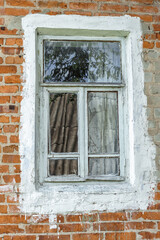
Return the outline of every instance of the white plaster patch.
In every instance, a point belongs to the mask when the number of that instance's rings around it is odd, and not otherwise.
[[[101,211],[115,211],[127,209],[139,209],[145,210],[152,200],[153,189],[155,185],[155,167],[154,163],[155,153],[155,147],[148,135],[148,129],[146,111],[147,102],[144,93],[144,76],[141,58],[142,48],[142,42],[141,38],[142,34],[140,22],[139,18],[127,16],[117,17],[99,17],[67,16],[63,15],[57,16],[49,16],[37,14],[24,17],[22,22],[22,26],[24,30],[24,51],[25,55],[24,74],[25,84],[24,82],[23,97],[21,111],[20,150],[22,166],[21,180],[21,195],[20,199],[22,211],[29,213],[36,212],[40,214],[52,214],[74,212],[88,212],[96,210]],[[36,161],[35,156],[35,97],[36,75],[36,51],[35,47],[36,37],[36,28],[47,28],[54,29],[74,29],[79,31],[82,29],[98,31],[105,31],[118,36],[126,36],[127,40],[126,50],[127,49],[126,63],[127,67],[126,76],[127,80],[128,116],[128,130],[129,134],[126,138],[126,145],[128,142],[128,154],[126,176],[126,181],[122,182],[112,182],[89,184],[78,184],[60,185],[52,184],[36,188],[35,165]],[[52,228],[57,227],[53,221]]]

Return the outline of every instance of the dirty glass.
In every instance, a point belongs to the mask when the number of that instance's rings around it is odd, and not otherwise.
[[[117,92],[88,92],[88,150],[90,154],[97,154],[114,153],[118,153],[119,151],[118,134],[118,101]]]
[[[119,158],[89,158],[89,176],[95,176],[112,175],[119,175]]]
[[[50,96],[50,121],[49,142],[49,148],[51,152],[60,153],[78,152],[78,130],[77,109],[77,94],[73,93],[51,93]]]
[[[43,81],[44,83],[65,82],[71,82],[78,83],[76,82],[87,83],[91,82],[114,83],[121,83],[121,47],[120,42],[113,42],[105,41],[107,42],[81,41],[62,41],[44,40],[44,58]]]
[[[51,159],[49,161],[49,174],[52,176],[58,176],[73,175],[77,175],[78,173],[78,159],[66,159],[68,158],[64,159],[63,158],[61,159],[53,159],[55,160]]]

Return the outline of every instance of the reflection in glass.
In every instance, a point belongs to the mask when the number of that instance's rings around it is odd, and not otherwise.
[[[121,49],[120,42],[98,42],[76,41],[54,41],[44,40],[44,83],[61,82],[100,82],[117,83],[121,83]]]
[[[119,175],[119,158],[89,158],[89,176],[94,176],[111,175]]]
[[[49,174],[53,176],[54,174],[54,176],[71,175],[77,175],[78,173],[78,160],[76,159],[55,159],[53,160],[49,160]]]
[[[50,139],[50,148],[51,152],[61,153],[66,152],[78,152],[78,136],[77,138],[78,131],[77,110],[77,95],[73,93],[51,93],[50,96],[50,133],[49,131]]]
[[[119,151],[118,140],[118,105],[117,92],[89,92],[88,95],[88,127],[89,131],[88,142],[89,153],[103,154],[106,153],[116,153]]]

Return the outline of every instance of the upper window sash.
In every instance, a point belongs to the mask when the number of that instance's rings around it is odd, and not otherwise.
[[[124,53],[125,39],[120,37],[113,37],[115,38],[109,37],[103,37],[105,38],[99,37],[93,37],[67,36],[55,36],[42,35],[38,36],[38,59],[40,72],[39,77],[41,79],[39,84],[43,87],[53,85],[51,84],[58,85],[62,85],[66,86],[70,85],[71,86],[87,86],[92,85],[101,86],[106,85],[115,87],[120,86],[118,87],[123,87],[125,84],[123,76],[124,74]],[[113,81],[115,82],[104,82],[106,81],[100,82],[93,82],[95,81],[83,83],[85,82],[57,82],[59,81],[54,82],[50,82],[44,81],[45,72],[44,69],[44,41],[50,41],[52,46],[52,42],[56,42],[56,44],[61,42],[72,42],[73,45],[79,42],[82,46],[82,48],[84,43],[84,47],[87,43],[92,43],[92,41],[95,45],[99,40],[102,44],[106,42],[113,43],[119,42],[120,44],[120,56],[121,76],[121,82]]]

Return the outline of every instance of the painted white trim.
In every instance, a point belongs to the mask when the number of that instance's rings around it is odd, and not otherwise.
[[[141,28],[140,19],[135,17],[126,16],[118,17],[100,17],[68,16],[64,15],[54,16],[36,14],[24,17],[22,21],[22,26],[24,30],[24,51],[25,55],[24,72],[24,86],[21,110],[20,150],[22,166],[21,181],[21,194],[20,199],[22,211],[29,213],[49,214],[73,212],[89,212],[95,210],[117,211],[127,209],[146,209],[148,205],[152,200],[153,187],[155,186],[154,172],[155,170],[154,160],[155,154],[155,147],[148,135],[147,126],[147,119],[145,107],[147,106],[146,96],[144,94],[144,76],[141,58],[142,49]],[[125,174],[126,178],[126,182],[112,182],[108,183],[101,181],[97,183],[91,182],[90,184],[86,183],[65,185],[57,182],[54,186],[46,184],[36,187],[36,175],[38,174],[35,170],[35,154],[37,150],[35,137],[36,123],[39,119],[36,119],[35,114],[38,104],[36,100],[38,85],[38,81],[40,74],[36,71],[37,65],[37,55],[35,46],[37,42],[37,32],[40,34],[51,34],[54,36],[62,35],[96,37],[126,37],[125,56],[126,59],[124,76],[126,80],[126,90],[122,99],[129,99],[125,105],[124,110],[128,115],[124,121],[128,121],[128,127],[125,128],[125,151],[128,157],[126,160],[126,169],[130,169]]]

